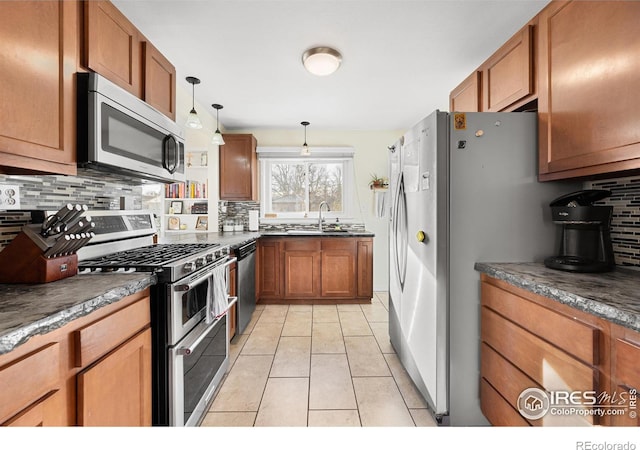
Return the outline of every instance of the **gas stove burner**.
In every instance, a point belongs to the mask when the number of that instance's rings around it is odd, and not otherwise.
[[[79,261],[79,269],[99,269],[103,272],[110,272],[126,270],[157,273],[162,281],[174,281],[199,269],[214,263],[218,260],[227,257],[229,253],[228,247],[223,247],[217,243],[175,243],[171,244],[155,244],[112,253],[94,258]]]

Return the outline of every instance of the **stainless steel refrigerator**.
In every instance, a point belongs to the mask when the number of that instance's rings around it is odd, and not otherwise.
[[[559,196],[580,188],[576,183],[537,182],[537,118],[535,113],[451,113],[435,111],[404,134],[389,150],[390,191],[391,195],[389,241],[389,331],[392,344],[405,368],[440,423],[459,426],[484,425],[488,423],[480,411],[479,392],[480,276],[474,269],[475,262],[508,262],[541,261],[555,251],[557,230],[551,220],[549,202]]]

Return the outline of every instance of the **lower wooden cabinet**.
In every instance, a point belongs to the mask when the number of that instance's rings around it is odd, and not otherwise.
[[[373,239],[368,237],[263,237],[258,240],[258,297],[260,301],[323,300],[348,301],[370,301],[373,294]]]
[[[77,375],[77,424],[81,426],[143,426],[151,424],[151,330],[148,328],[133,337],[116,349]]]
[[[638,426],[637,391],[640,387],[640,333],[544,297],[529,292],[483,274],[481,278],[482,297],[481,302],[481,408],[490,423],[499,426],[573,426],[577,425]],[[547,393],[550,402],[548,411],[541,418],[533,419],[518,411],[523,406],[521,394],[528,388],[536,388]]]
[[[640,388],[640,333],[638,333],[617,325],[612,325],[612,351],[614,362],[611,367],[612,373],[612,390],[625,395],[624,401],[630,412],[632,411],[636,414],[625,414],[612,416],[611,425],[622,426],[640,426],[640,420],[638,417],[639,407],[637,399]]]
[[[319,298],[321,290],[321,241],[318,239],[293,238],[284,240],[282,246],[284,250],[284,298]]]
[[[47,334],[34,337],[11,352],[0,356],[0,421],[3,426],[73,426],[78,425],[101,426],[132,426],[151,425],[151,341],[149,288],[81,317]]]

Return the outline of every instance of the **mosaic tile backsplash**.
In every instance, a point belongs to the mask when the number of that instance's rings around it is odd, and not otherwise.
[[[140,209],[142,202],[142,189],[140,185],[123,178],[112,178],[107,175],[90,176],[26,175],[0,175],[0,183],[15,184],[19,186],[20,192],[20,201],[22,210],[57,210],[67,202],[86,204],[91,209],[120,209],[120,197],[126,197],[132,204],[132,209]],[[20,231],[21,227],[31,221],[29,212],[13,211],[0,211],[0,250],[10,242]]]
[[[630,266],[640,266],[640,176],[594,181],[585,183],[585,189],[604,189],[612,192],[611,196],[595,204],[613,206],[613,215],[611,227],[611,235],[616,264]]]

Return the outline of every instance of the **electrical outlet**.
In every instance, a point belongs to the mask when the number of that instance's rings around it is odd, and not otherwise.
[[[0,210],[13,210],[20,209],[20,204],[19,187],[16,185],[8,185],[0,184]]]

